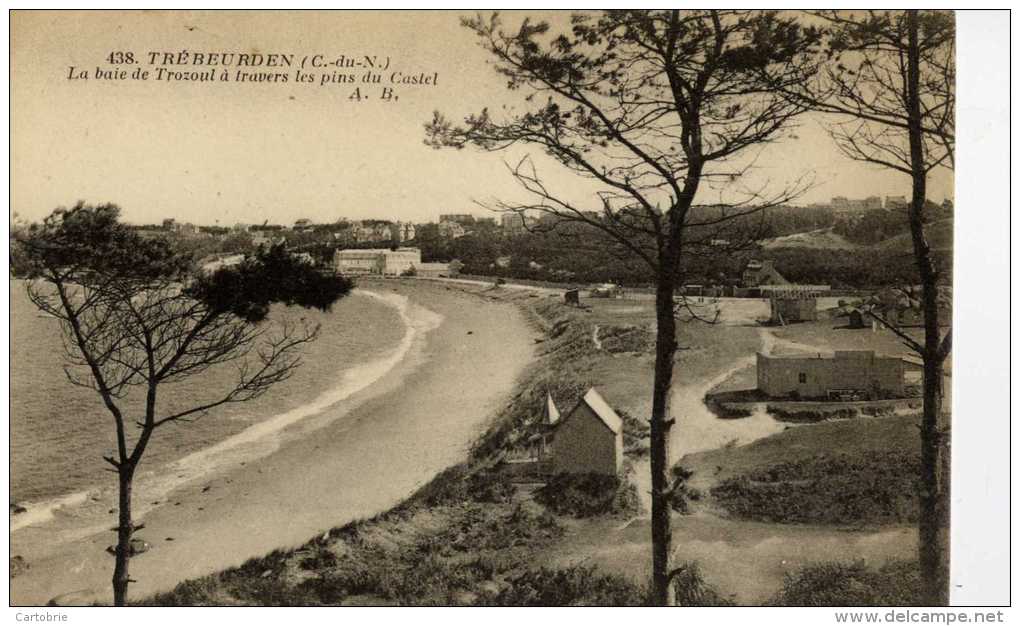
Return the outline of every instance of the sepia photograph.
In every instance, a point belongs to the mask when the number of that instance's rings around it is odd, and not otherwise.
[[[1008,175],[1008,67],[1010,13],[940,9],[382,10],[11,10],[9,14],[9,603],[22,621],[66,621],[70,607],[640,607],[798,607],[844,607],[821,615],[830,622],[1004,621],[1002,610],[971,608],[1010,606],[1008,319]],[[956,177],[957,94],[972,79],[1006,99],[967,99],[971,143],[997,137],[996,151],[967,149]],[[999,56],[989,65],[958,47],[958,26],[970,20],[970,38]],[[981,212],[991,238],[981,243],[961,224]],[[968,190],[994,175],[996,202]]]

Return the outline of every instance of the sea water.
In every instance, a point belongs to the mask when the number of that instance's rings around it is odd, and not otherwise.
[[[274,451],[289,428],[378,381],[406,356],[417,336],[440,323],[437,315],[409,304],[403,296],[358,290],[325,313],[300,309],[274,309],[271,318],[280,319],[284,316],[321,326],[320,338],[304,347],[301,367],[292,378],[275,385],[269,393],[254,401],[221,406],[190,422],[162,426],[152,437],[136,479],[135,510],[139,514],[178,486],[222,468]],[[71,385],[62,371],[65,363],[59,322],[37,312],[28,299],[21,281],[11,281],[11,499],[28,510],[12,517],[12,531],[51,521],[55,515],[90,518],[101,512],[88,510],[111,506],[117,482],[101,457],[115,451],[113,420],[95,391]],[[161,386],[157,413],[164,415],[222,395],[237,378],[236,368],[226,363],[180,384]],[[137,390],[120,401],[128,422],[141,416],[143,394]]]

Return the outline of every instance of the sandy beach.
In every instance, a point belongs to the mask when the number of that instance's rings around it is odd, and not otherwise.
[[[380,381],[290,427],[299,431],[269,456],[237,464],[179,488],[144,514],[145,528],[136,535],[152,544],[152,550],[131,560],[131,598],[139,599],[154,592],[170,589],[178,582],[230,567],[278,548],[292,547],[327,529],[389,509],[443,469],[463,459],[468,448],[511,390],[516,378],[533,356],[534,334],[516,307],[483,299],[439,284],[404,281],[366,281],[362,287],[381,293],[396,292],[444,318],[440,326],[423,334],[424,340]],[[11,580],[11,604],[39,605],[59,596],[72,603],[109,602],[113,560],[105,551],[114,534],[106,531],[50,547],[33,537],[34,552],[26,552],[13,537],[11,555],[20,554],[31,568]]]

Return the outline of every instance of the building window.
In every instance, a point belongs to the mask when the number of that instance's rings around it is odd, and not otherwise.
[[[798,377],[800,385],[801,384],[805,384],[807,381],[807,377],[806,373],[799,373]]]

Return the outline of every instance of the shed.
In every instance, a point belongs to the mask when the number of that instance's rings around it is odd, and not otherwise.
[[[565,304],[577,307],[581,306],[580,305],[579,294],[579,290],[573,289],[565,292],[564,296]]]
[[[845,395],[849,392],[870,399],[900,398],[904,396],[904,364],[900,357],[878,355],[869,350],[836,351],[832,356],[790,355],[773,355],[757,354],[757,388],[771,398],[793,397],[803,399],[823,399]]]
[[[591,388],[571,411],[561,419],[553,434],[550,449],[550,467],[553,473],[595,473],[616,476],[622,471],[623,451],[623,421],[595,389]]]
[[[864,313],[859,309],[855,309],[850,310],[848,317],[848,327],[855,329],[862,329],[867,327],[864,320]]]
[[[817,306],[816,300],[811,297],[782,297],[772,296],[770,300],[770,321],[775,324],[785,324],[793,322],[813,321],[818,319]]]

